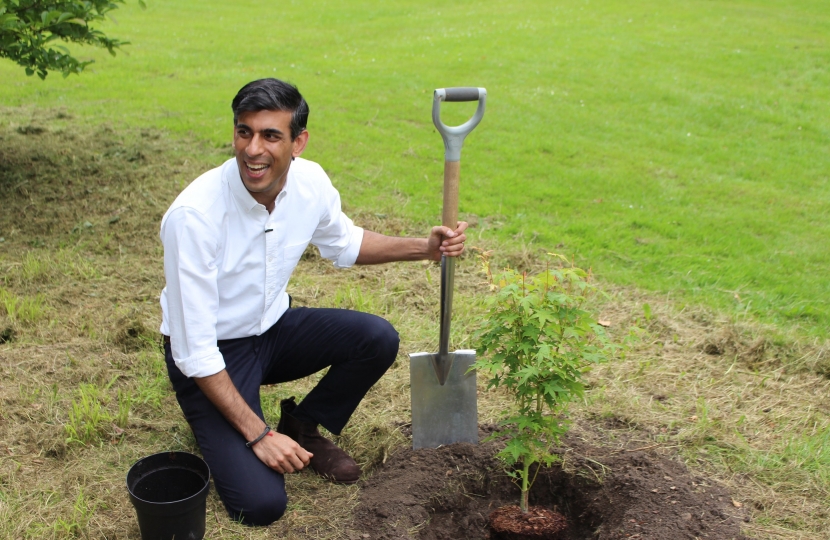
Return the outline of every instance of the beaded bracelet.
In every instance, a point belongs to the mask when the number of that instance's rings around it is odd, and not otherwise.
[[[251,448],[252,447],[263,439],[271,430],[270,426],[266,426],[263,432],[256,438],[252,441],[248,442],[246,442],[246,446],[247,448]]]

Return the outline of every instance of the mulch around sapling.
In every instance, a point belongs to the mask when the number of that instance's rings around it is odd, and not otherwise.
[[[559,540],[567,535],[568,520],[561,514],[542,506],[529,506],[526,512],[522,511],[519,505],[508,505],[497,508],[489,516],[490,537],[498,540]]]
[[[668,451],[657,445],[619,438],[609,445],[598,442],[595,436],[584,436],[588,427],[579,425],[570,431],[558,453],[563,459],[561,464],[541,469],[530,493],[530,504],[548,508],[564,515],[569,521],[567,534],[556,537],[577,540],[651,539],[656,540],[705,539],[744,540],[739,527],[746,518],[745,511],[735,506],[729,493],[712,481],[692,473]],[[349,534],[354,539],[413,539],[434,540],[487,539],[487,516],[500,506],[518,504],[519,491],[494,457],[501,443],[492,441],[477,445],[461,443],[435,449],[401,449],[362,482],[359,504]],[[482,441],[493,429],[486,426],[481,433]]]

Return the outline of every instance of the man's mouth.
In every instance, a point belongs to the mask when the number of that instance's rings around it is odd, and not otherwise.
[[[259,178],[263,176],[268,168],[269,168],[269,164],[255,163],[251,163],[245,162],[245,167],[247,171],[247,175],[252,178]]]
[[[259,173],[263,171],[269,167],[269,165],[267,164],[255,164],[249,163],[245,163],[247,169],[251,172],[255,174]]]

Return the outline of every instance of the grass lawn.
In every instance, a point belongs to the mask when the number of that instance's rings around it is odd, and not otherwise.
[[[678,304],[705,304],[732,315],[793,327],[806,334],[826,339],[830,313],[830,281],[824,278],[830,259],[825,240],[830,234],[830,155],[826,150],[830,129],[830,5],[822,1],[601,1],[431,2],[393,1],[227,2],[183,0],[175,2],[150,1],[143,12],[134,2],[116,12],[118,23],[102,27],[109,34],[133,42],[115,59],[100,51],[81,50],[78,55],[97,59],[89,71],[77,77],[26,78],[22,69],[6,61],[0,63],[0,103],[9,106],[65,107],[76,123],[162,127],[192,140],[200,155],[182,155],[182,162],[208,156],[214,147],[227,145],[231,135],[229,102],[238,87],[255,78],[274,75],[295,82],[311,103],[311,141],[307,156],[322,163],[343,193],[348,209],[396,215],[421,224],[438,220],[443,146],[429,119],[433,88],[466,85],[487,87],[489,96],[486,118],[467,141],[462,157],[461,212],[475,225],[474,236],[515,244],[514,248],[556,250],[574,256],[607,281],[664,294]],[[465,119],[471,108],[453,104],[444,107],[447,124]],[[169,180],[180,184],[192,178],[177,174]]]

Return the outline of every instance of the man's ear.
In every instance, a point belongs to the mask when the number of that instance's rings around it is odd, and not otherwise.
[[[302,154],[305,149],[308,142],[309,134],[308,130],[304,130],[293,140],[292,158],[298,157]]]

